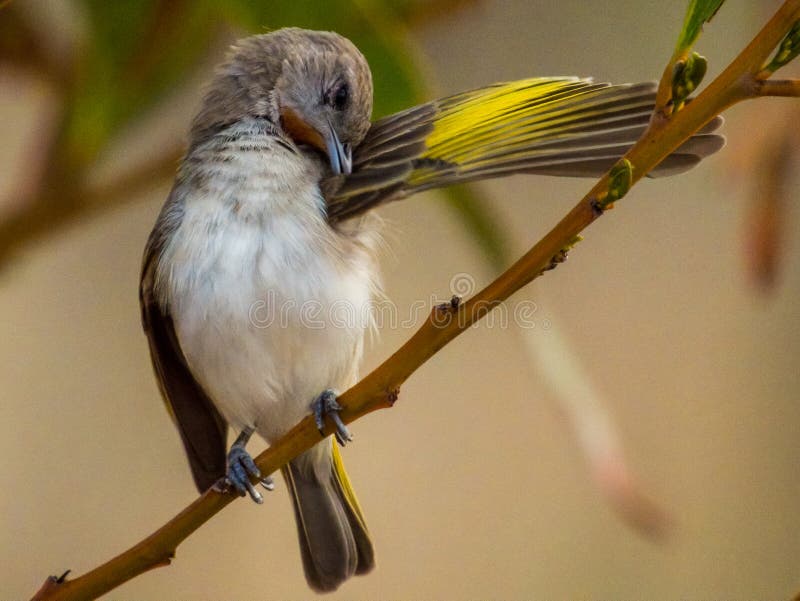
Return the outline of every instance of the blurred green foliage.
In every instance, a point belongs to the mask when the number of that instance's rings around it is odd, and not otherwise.
[[[0,9],[0,61],[16,63],[42,73],[53,82],[62,99],[63,112],[50,156],[54,170],[78,180],[122,129],[135,128],[137,120],[167,94],[178,89],[199,72],[205,76],[224,45],[246,35],[265,32],[288,26],[335,31],[349,38],[364,53],[372,69],[375,94],[373,117],[379,118],[428,99],[410,28],[425,19],[445,18],[469,0],[293,0],[286,2],[247,0],[72,0],[81,21],[71,57],[49,57],[41,40],[49,34],[20,0]],[[487,203],[473,189],[444,190],[453,209],[496,268],[506,265],[506,243]],[[37,3],[47,11],[47,0]]]
[[[82,0],[88,19],[90,32],[81,51],[67,129],[68,147],[75,160],[83,164],[95,157],[113,133],[159,99],[165,92],[182,83],[210,46],[228,30],[230,37],[267,31],[287,26],[334,30],[351,39],[366,56],[375,75],[376,91],[375,114],[380,116],[412,105],[421,95],[418,73],[405,47],[410,43],[396,34],[397,18],[369,19],[369,12],[350,0],[329,0],[324,5],[314,0],[294,0],[290,2],[255,2],[247,0]],[[394,15],[391,2],[383,1],[374,9],[385,15]]]
[[[712,19],[725,0],[690,0],[682,30],[678,40],[677,51],[681,52],[691,47],[699,36],[704,24]]]
[[[61,61],[45,55],[40,43],[43,35],[20,0],[4,5],[0,2],[0,60],[25,63],[50,76],[63,98],[63,115],[49,155],[59,173],[79,176],[92,164],[120,130],[134,126],[137,119],[169,92],[180,87],[200,70],[209,71],[209,56],[217,56],[222,45],[248,34],[265,32],[287,26],[336,31],[352,40],[366,57],[372,69],[375,89],[374,115],[375,119],[427,99],[410,28],[424,19],[445,18],[470,0],[297,0],[276,3],[265,0],[72,0],[84,22],[73,56]],[[507,246],[493,210],[473,187],[444,189],[451,206],[496,269],[509,265]],[[695,42],[704,24],[712,18],[725,0],[690,0],[676,53],[684,53]],[[796,32],[786,44],[785,54],[797,53]],[[35,0],[46,10],[48,0]]]

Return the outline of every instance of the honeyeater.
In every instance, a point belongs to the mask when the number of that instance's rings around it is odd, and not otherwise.
[[[320,424],[326,413],[338,424],[336,437],[342,444],[351,437],[336,415],[336,393],[356,383],[368,319],[334,319],[334,312],[347,307],[359,316],[379,289],[377,224],[370,211],[380,205],[430,188],[517,173],[597,177],[607,170],[645,130],[654,102],[654,84],[611,85],[570,77],[536,78],[492,85],[426,103],[371,123],[372,77],[366,60],[351,42],[335,33],[288,28],[239,40],[214,76],[191,125],[188,148],[145,249],[140,289],[142,317],[159,386],[185,446],[194,480],[200,492],[218,483],[262,502],[250,477],[271,488],[271,480],[262,478],[244,447],[254,431],[271,443],[312,411]],[[344,468],[334,437],[327,437],[281,470],[293,499],[303,565],[309,585],[317,591],[332,591],[352,575],[365,573],[374,566],[373,548],[361,509]],[[721,124],[718,118],[669,156],[651,176],[682,172],[721,147],[725,139],[712,132]],[[229,426],[237,436],[229,450],[226,444]]]

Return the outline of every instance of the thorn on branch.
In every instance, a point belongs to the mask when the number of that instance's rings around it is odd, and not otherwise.
[[[153,565],[152,569],[170,566],[174,557],[174,552],[170,552],[169,555]]]
[[[68,570],[58,577],[52,575],[48,576],[43,584],[33,597],[31,601],[42,601],[52,597],[52,596],[59,587],[65,583],[67,575],[72,571]]]
[[[432,311],[430,317],[432,324],[436,327],[447,327],[451,322],[454,316],[458,315],[461,304],[461,296],[453,295],[449,302],[437,304]]]
[[[450,308],[453,312],[457,311],[459,307],[461,302],[461,298],[457,295],[453,295],[451,298],[450,303]]]
[[[605,208],[596,198],[591,200],[590,206],[595,217],[601,216],[605,212]]]
[[[562,249],[552,257],[548,265],[543,268],[541,272],[542,273],[555,269],[558,265],[566,261],[568,257],[568,250]]]
[[[461,297],[457,295],[453,295],[448,303],[441,303],[436,306],[436,312],[444,312],[452,314],[457,312],[460,306],[461,302]]]
[[[541,274],[554,269],[559,265],[567,260],[569,252],[578,243],[584,239],[581,235],[576,235],[561,249],[552,257],[549,263],[541,272]]]

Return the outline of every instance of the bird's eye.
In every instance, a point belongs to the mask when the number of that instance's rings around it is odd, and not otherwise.
[[[341,84],[335,92],[332,99],[332,103],[333,107],[337,110],[343,110],[347,104],[349,96],[349,92],[347,84]]]

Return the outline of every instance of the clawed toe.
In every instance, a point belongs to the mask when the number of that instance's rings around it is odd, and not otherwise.
[[[263,503],[263,497],[259,491],[254,487],[250,480],[251,477],[261,480],[261,473],[249,453],[244,448],[233,445],[228,455],[228,468],[227,479],[240,497],[249,494],[253,501],[260,504]]]
[[[271,491],[275,488],[274,482],[270,476],[262,477],[261,472],[255,463],[251,455],[246,451],[245,446],[253,432],[253,428],[246,428],[241,433],[230,449],[227,458],[227,471],[224,488],[228,490],[234,489],[239,496],[249,495],[253,501],[259,504],[263,503],[263,497],[251,482],[251,478],[255,478],[266,490]]]
[[[326,415],[330,416],[335,426],[335,436],[338,443],[343,446],[353,438],[350,432],[339,416],[339,412],[342,408],[337,401],[337,395],[333,390],[327,389],[314,400],[312,407],[316,425],[321,434],[324,435],[324,428],[325,424],[324,419]]]

